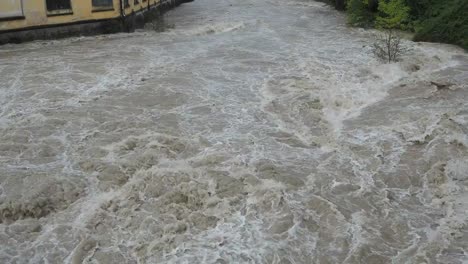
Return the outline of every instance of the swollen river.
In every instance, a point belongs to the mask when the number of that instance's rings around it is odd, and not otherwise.
[[[468,263],[468,54],[455,46],[404,41],[407,52],[400,63],[383,64],[372,55],[373,31],[347,27],[345,16],[320,2],[293,0],[196,0],[166,14],[167,31],[158,33],[148,27],[135,33],[34,42],[0,47],[0,263],[88,264],[153,263],[268,263],[277,264],[392,263],[401,264]]]

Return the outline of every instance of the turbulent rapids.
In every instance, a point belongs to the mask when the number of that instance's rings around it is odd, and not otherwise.
[[[168,13],[165,21],[172,26],[163,33],[147,30],[131,33],[0,46],[0,263],[276,263],[358,263],[459,264],[468,262],[468,57],[462,49],[450,45],[404,42],[409,51],[401,62],[390,64],[379,63],[372,55],[373,31],[346,27],[345,17],[320,2],[293,0],[197,0]]]

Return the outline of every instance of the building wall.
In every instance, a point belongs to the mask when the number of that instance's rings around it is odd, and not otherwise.
[[[89,21],[116,18],[120,16],[120,0],[113,0],[113,9],[105,8],[93,8],[92,0],[71,0],[72,12],[63,11],[57,12],[48,12],[46,6],[46,0],[0,0],[0,31],[7,31],[31,28],[39,26],[55,25],[85,21]],[[124,9],[126,15],[141,11],[148,7],[148,5],[158,5],[160,0],[128,0],[129,5]]]

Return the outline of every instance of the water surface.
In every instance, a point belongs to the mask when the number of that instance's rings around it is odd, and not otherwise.
[[[347,27],[343,15],[318,2],[290,0],[197,0],[168,13],[166,19],[171,28],[160,34],[149,29],[134,33],[7,45],[0,48],[0,263],[396,263],[468,263],[468,55],[454,46],[404,41],[409,50],[401,63],[387,64],[380,63],[372,55],[373,32]]]

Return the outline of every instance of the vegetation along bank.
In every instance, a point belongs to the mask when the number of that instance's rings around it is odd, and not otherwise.
[[[442,1],[438,0],[325,0],[333,5],[340,10],[346,10],[348,16],[348,20],[351,25],[363,27],[392,28],[406,30],[414,33],[414,40],[455,44],[468,50],[468,0],[446,0]]]

